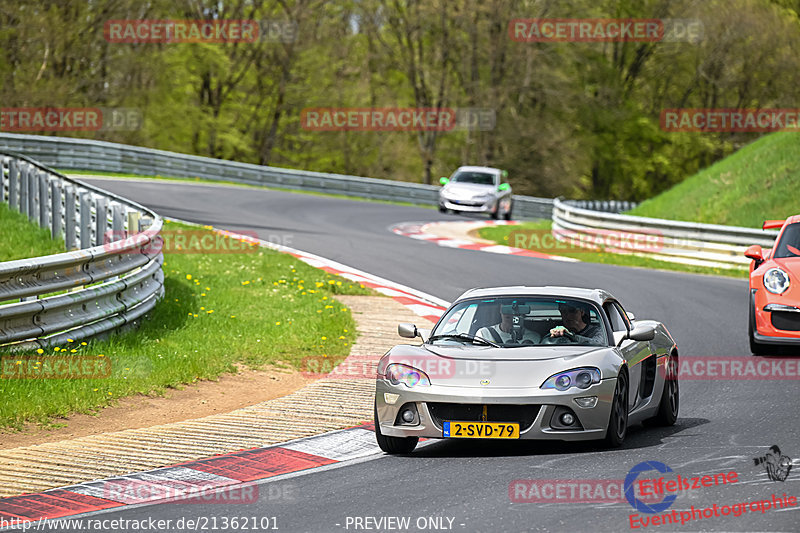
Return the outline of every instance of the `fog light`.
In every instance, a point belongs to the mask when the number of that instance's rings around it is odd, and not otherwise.
[[[563,413],[560,418],[560,420],[564,425],[568,426],[572,425],[575,421],[575,417],[570,413]]]
[[[397,401],[399,398],[399,394],[389,393],[384,393],[384,399],[387,404],[394,405]]]
[[[409,423],[413,422],[415,415],[413,411],[409,409],[406,409],[403,411],[401,416],[404,422]]]
[[[575,398],[574,400],[576,404],[583,408],[592,408],[596,406],[598,400],[597,396],[591,396],[589,397]]]

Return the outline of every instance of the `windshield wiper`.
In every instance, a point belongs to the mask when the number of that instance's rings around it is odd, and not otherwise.
[[[464,333],[458,334],[446,334],[436,335],[430,338],[429,341],[432,341],[443,338],[451,338],[455,339],[468,340],[474,342],[476,341],[484,344],[499,348],[502,346],[495,343],[484,338],[471,335]]]

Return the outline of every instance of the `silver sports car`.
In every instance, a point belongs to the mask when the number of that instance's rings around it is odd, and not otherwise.
[[[488,213],[492,218],[510,220],[512,215],[512,193],[510,185],[504,182],[508,172],[496,168],[477,166],[462,166],[449,178],[443,177],[439,180],[443,186],[439,194],[439,210],[443,212],[452,211],[457,212]]]
[[[677,346],[664,325],[655,321],[634,319],[609,292],[598,289],[517,286],[468,290],[455,301],[430,332],[410,324],[399,324],[400,337],[423,339],[421,344],[395,346],[380,359],[377,372],[375,406],[375,432],[380,449],[392,454],[412,452],[420,438],[538,439],[569,440],[604,439],[607,446],[621,446],[631,423],[670,425],[676,422],[679,406]]]

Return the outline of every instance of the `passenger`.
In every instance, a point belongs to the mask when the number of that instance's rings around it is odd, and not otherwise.
[[[522,315],[515,315],[511,306],[502,305],[501,308],[501,320],[499,324],[481,328],[476,332],[476,336],[487,340],[491,340],[499,344],[514,344],[518,343],[527,344],[539,344],[541,340],[541,335],[524,327],[524,322],[522,328],[518,330],[517,337],[521,332],[522,338],[514,339],[514,321],[515,317],[521,321],[525,321]]]

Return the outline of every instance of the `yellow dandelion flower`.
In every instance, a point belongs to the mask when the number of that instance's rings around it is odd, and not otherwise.
[[[193,314],[193,317],[196,318],[198,317],[198,314]]]
[[[14,363],[17,365],[21,365],[22,363],[23,362],[19,360]]]
[[[334,280],[329,280],[328,283],[332,285],[336,283]]]
[[[99,390],[100,389],[95,388],[95,389],[92,390],[95,391],[95,392]]]
[[[281,323],[282,322],[278,321],[274,324],[276,325],[280,325]]]
[[[339,339],[342,340],[346,338],[344,336],[340,336]]]
[[[81,342],[81,346],[87,346],[87,343],[85,342]]]
[[[236,318],[236,315],[230,315],[230,318]]]
[[[188,280],[192,280],[192,275],[190,274],[186,274],[186,279]]]
[[[38,354],[43,354],[44,352],[44,350],[40,348],[36,350]]]
[[[55,347],[54,350],[55,352],[59,352],[60,350],[60,348],[59,347]]]
[[[200,310],[205,310],[205,308],[206,307],[202,306],[201,305]]]
[[[105,355],[103,354],[98,354],[98,357],[105,357]]]
[[[214,312],[213,308],[212,310],[208,310],[207,313],[208,314],[210,314]]]
[[[326,309],[331,309],[334,307],[330,305],[326,305],[325,308]]]
[[[201,296],[206,296],[206,293],[201,293]]]
[[[316,287],[322,287],[324,284],[321,282],[317,282],[315,283]]]
[[[327,340],[327,337],[326,336],[322,336],[321,339],[323,340]]]
[[[205,290],[208,291],[210,290],[210,287],[205,287]]]
[[[71,349],[70,351],[71,353],[75,353],[78,351],[75,349]]]
[[[75,341],[72,339],[68,339],[66,340],[70,343],[72,343]]]
[[[343,285],[342,284],[342,282],[340,281],[336,281],[336,285],[339,286]]]

